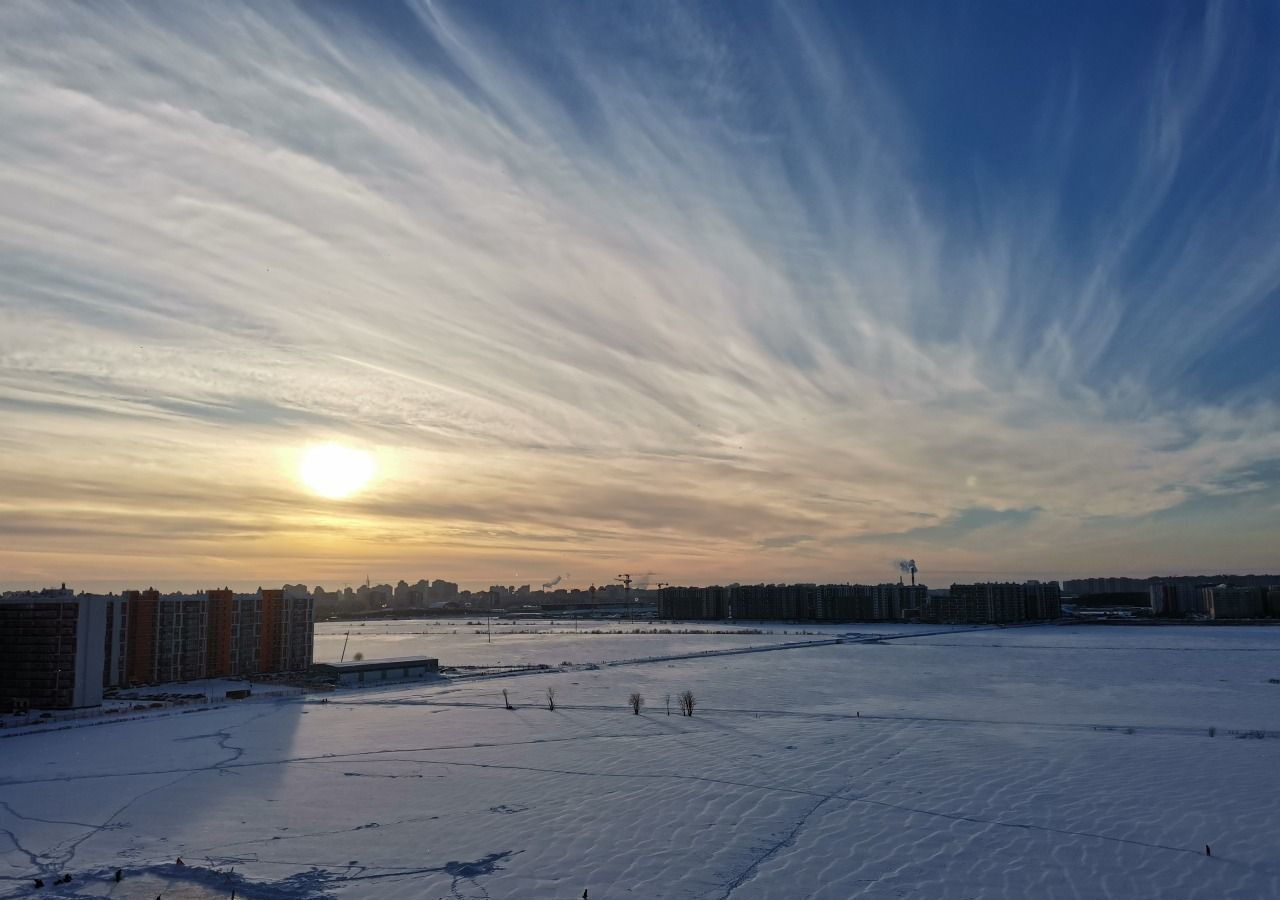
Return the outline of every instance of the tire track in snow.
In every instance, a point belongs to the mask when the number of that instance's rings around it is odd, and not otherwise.
[[[742,872],[724,886],[724,891],[715,900],[726,900],[741,886],[752,879],[763,864],[782,850],[794,843],[800,832],[815,813],[833,798],[827,797],[819,800],[805,812],[786,835],[768,848],[748,865]]]

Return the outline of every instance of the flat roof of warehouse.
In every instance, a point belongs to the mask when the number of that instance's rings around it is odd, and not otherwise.
[[[399,658],[369,659],[338,662],[323,662],[315,663],[314,667],[328,667],[344,671],[372,671],[390,668],[401,668],[405,667],[438,665],[438,658],[424,657],[401,657]]]

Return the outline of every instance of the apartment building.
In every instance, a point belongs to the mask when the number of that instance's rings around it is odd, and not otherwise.
[[[922,585],[885,584],[875,586],[844,584],[762,584],[701,587],[665,587],[659,597],[659,614],[665,618],[706,619],[829,621],[901,621],[909,610],[916,617],[922,616],[927,606],[927,588]]]
[[[1213,619],[1246,619],[1262,617],[1266,609],[1269,589],[1261,587],[1218,585],[1213,587],[1206,587],[1201,590],[1203,606],[1209,617]]]
[[[190,595],[162,595],[154,588],[124,591],[120,596],[77,595],[64,588],[6,594],[0,597],[0,710],[18,708],[64,708],[99,705],[105,688],[308,670],[313,658],[314,605],[310,597],[286,597],[280,589],[260,589],[256,594],[234,595],[227,587]]]
[[[260,633],[258,665],[262,671],[273,672],[303,671],[311,665],[314,645],[314,604],[310,597],[287,596],[282,589],[260,589],[257,594],[260,600]]]
[[[936,605],[935,617],[939,622],[956,623],[1011,623],[1025,621],[1052,620],[1061,617],[1061,590],[1056,582],[1029,581],[1021,584],[1012,582],[994,583],[952,584],[948,596],[939,600]]]
[[[7,594],[0,598],[0,710],[76,708],[100,705],[102,700],[103,653],[106,645],[104,608],[87,597],[78,597],[64,586],[57,589]]]

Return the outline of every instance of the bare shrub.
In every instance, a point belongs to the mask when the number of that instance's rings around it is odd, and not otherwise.
[[[644,704],[644,700],[641,694],[637,692],[632,692],[628,699],[628,703],[635,715],[639,715],[640,711]]]
[[[504,705],[507,710],[510,710],[514,709],[509,699],[508,690],[504,688],[502,689],[502,693],[504,701]]]
[[[549,711],[555,711],[555,700],[557,692],[556,688],[548,686],[545,692]]]
[[[686,690],[679,695],[678,700],[681,711],[683,715],[691,717],[696,704],[696,700],[692,691]]]

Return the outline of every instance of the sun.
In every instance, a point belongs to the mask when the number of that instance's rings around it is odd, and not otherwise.
[[[303,483],[315,494],[331,499],[340,499],[348,497],[362,489],[373,476],[375,468],[374,460],[370,454],[338,444],[330,443],[311,447],[303,454],[298,472]]]

